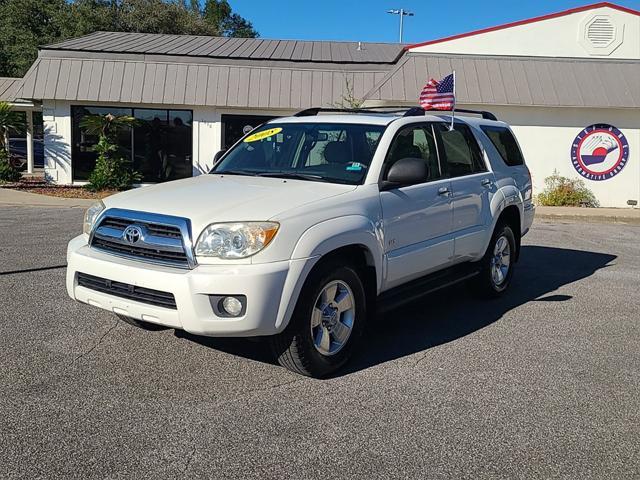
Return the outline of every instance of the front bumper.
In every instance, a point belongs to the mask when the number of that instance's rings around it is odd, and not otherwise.
[[[535,215],[535,205],[532,203],[524,206],[523,213],[523,219],[522,236],[524,236],[530,229],[533,223]]]
[[[286,327],[304,279],[315,262],[312,258],[260,264],[232,265],[201,265],[192,270],[185,270],[124,259],[88,248],[85,237],[79,235],[68,244],[66,287],[69,295],[77,301],[140,320],[184,330],[194,334],[212,336],[260,336],[277,334]],[[165,308],[100,292],[78,285],[77,278],[78,272],[132,285],[172,293],[176,301],[176,309]],[[247,305],[244,315],[234,318],[216,316],[209,300],[209,295],[246,295]]]

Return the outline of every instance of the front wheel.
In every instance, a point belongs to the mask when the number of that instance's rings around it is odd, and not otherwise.
[[[297,373],[318,378],[326,376],[343,366],[350,357],[354,347],[362,333],[367,313],[364,287],[356,270],[350,266],[340,265],[332,262],[321,266],[313,272],[303,287],[290,323],[283,333],[270,338],[271,347],[281,365]]]
[[[499,296],[508,289],[513,273],[514,262],[516,257],[516,244],[515,237],[511,228],[507,225],[503,224],[499,224],[496,228],[486,252],[481,262],[481,269],[479,274],[474,280],[474,284],[475,290],[483,296],[494,297]]]

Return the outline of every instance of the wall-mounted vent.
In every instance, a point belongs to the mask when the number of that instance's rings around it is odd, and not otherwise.
[[[616,28],[609,18],[600,17],[595,19],[587,26],[586,37],[593,47],[607,47],[616,39]]]

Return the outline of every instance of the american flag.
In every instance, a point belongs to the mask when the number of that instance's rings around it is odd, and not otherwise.
[[[425,110],[452,110],[455,105],[454,82],[456,81],[453,73],[443,78],[440,82],[439,82],[432,78],[424,87],[420,95],[420,106]]]

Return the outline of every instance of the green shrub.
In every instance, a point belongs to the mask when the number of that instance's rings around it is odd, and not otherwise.
[[[599,203],[594,194],[585,185],[581,179],[570,179],[559,175],[555,170],[553,175],[545,178],[545,190],[537,196],[537,203],[542,206],[580,206],[585,205],[589,207],[598,207]]]
[[[18,171],[9,163],[7,154],[4,148],[0,148],[0,182],[15,182],[21,179],[21,173]]]
[[[94,149],[98,154],[95,167],[89,176],[87,188],[92,191],[111,190],[125,190],[131,187],[135,183],[141,181],[141,175],[137,172],[133,171],[130,165],[131,162],[125,159],[118,153],[118,146],[110,142],[106,136],[102,136],[96,145]]]

